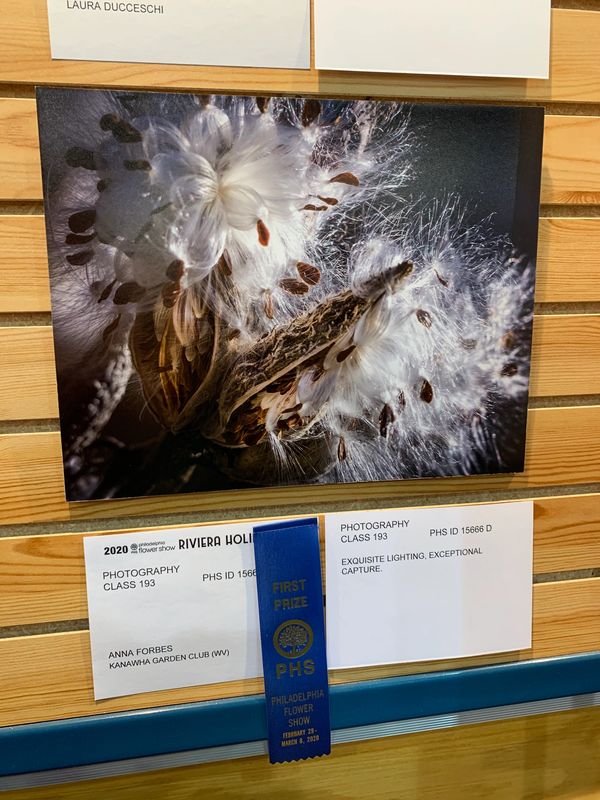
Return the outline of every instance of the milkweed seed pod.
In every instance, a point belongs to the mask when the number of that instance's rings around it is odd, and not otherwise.
[[[283,483],[301,480],[361,480],[469,472],[497,457],[497,407],[527,393],[529,329],[534,272],[507,241],[491,233],[489,221],[473,227],[459,197],[450,196],[427,204],[410,198],[412,153],[418,148],[408,109],[400,104],[228,97],[175,98],[167,109],[139,94],[98,93],[63,153],[62,178],[53,213],[53,262],[61,264],[55,282],[69,298],[69,314],[57,314],[57,332],[72,347],[103,352],[119,381],[103,386],[102,413],[80,417],[71,440],[78,455],[97,437],[122,397],[133,370],[149,411],[164,429],[180,436],[201,436],[221,472],[242,482]]]

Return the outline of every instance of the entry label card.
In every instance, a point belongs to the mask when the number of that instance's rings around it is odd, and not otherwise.
[[[123,0],[47,0],[52,58],[59,59],[286,68],[301,69],[310,67],[310,0],[175,0],[146,0],[142,2]]]
[[[262,652],[263,658],[269,739],[270,763],[280,763],[329,754],[331,746],[327,665],[318,521],[314,519],[275,523],[254,527],[254,536]]]
[[[333,669],[391,663],[445,659],[531,648],[532,627],[532,582],[533,502],[473,506],[341,513],[326,515],[327,642],[329,667]]]
[[[257,606],[255,570],[251,522],[85,537],[84,544],[95,700],[158,690],[257,677],[262,674]]]

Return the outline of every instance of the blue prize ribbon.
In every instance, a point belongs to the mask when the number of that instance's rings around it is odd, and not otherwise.
[[[321,568],[318,523],[316,518],[257,526],[253,536],[256,566],[261,640],[268,722],[270,762],[275,764],[330,754],[331,736]]]

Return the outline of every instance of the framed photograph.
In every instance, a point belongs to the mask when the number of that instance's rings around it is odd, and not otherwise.
[[[66,494],[69,501],[298,484],[378,481],[521,471],[524,463],[543,126],[543,109],[463,105],[407,105],[400,102],[38,89],[38,106]]]

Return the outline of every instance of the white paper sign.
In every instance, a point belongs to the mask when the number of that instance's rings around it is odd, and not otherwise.
[[[318,69],[397,72],[447,75],[549,78],[551,0],[425,0],[315,0],[315,33],[316,65]]]
[[[331,514],[326,516],[327,642],[329,668],[339,668],[452,658],[531,648],[533,504],[528,502],[476,506]]]
[[[48,0],[49,27],[52,57],[59,59],[286,68],[308,68],[310,64],[310,0],[149,0],[145,2],[126,2],[111,0]]]
[[[252,523],[231,524],[87,537],[84,543],[95,699],[100,699],[164,689],[237,680],[262,675],[254,555],[251,541]]]

